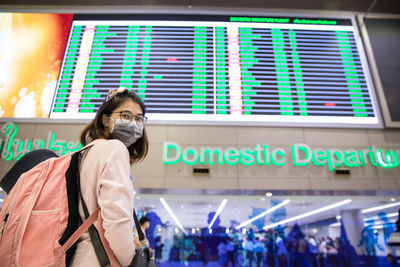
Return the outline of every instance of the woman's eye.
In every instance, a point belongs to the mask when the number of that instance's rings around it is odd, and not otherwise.
[[[127,114],[123,114],[121,115],[123,119],[129,120],[130,118],[131,117]]]

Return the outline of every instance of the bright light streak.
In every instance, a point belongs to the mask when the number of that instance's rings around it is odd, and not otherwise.
[[[370,217],[364,218],[364,221],[375,220],[381,220],[381,217],[377,216],[372,216],[374,217]],[[386,214],[386,217],[389,218],[393,217],[398,216],[398,213],[397,212],[395,213]]]
[[[291,218],[286,219],[273,224],[268,225],[264,227],[265,230],[276,227],[276,226],[294,221],[310,216],[338,207],[344,205],[349,204],[351,201],[351,199],[346,199],[346,200],[335,203],[324,207],[295,216]]]
[[[378,206],[362,210],[361,212],[363,213],[367,213],[371,212],[385,209],[397,206],[400,206],[400,202],[396,202],[394,203],[388,204],[380,206]]]
[[[164,207],[168,212],[178,226],[182,231],[183,233],[187,234],[187,233],[180,222],[177,218],[172,210],[167,203],[164,198],[160,198],[160,201]]]
[[[365,223],[364,222],[364,227],[371,226],[371,228],[376,229],[380,229],[384,227],[385,225],[392,224],[396,222],[397,221],[392,219],[387,222],[377,222],[373,224]],[[333,223],[328,226],[332,227],[337,227],[342,225],[342,223],[340,222],[336,223]],[[377,227],[379,228],[376,228]]]
[[[377,220],[381,220],[381,217],[377,216],[371,216],[373,217],[369,217],[362,219],[365,221]],[[396,212],[394,213],[386,214],[386,217],[389,218],[398,216],[398,213]],[[333,223],[328,226],[332,227],[337,227],[341,225],[341,223],[339,222],[337,223]],[[341,219],[341,216],[339,216],[335,217],[339,220]],[[376,223],[372,225],[379,225],[379,223]],[[392,220],[388,222],[396,222]],[[364,226],[365,226],[369,225],[365,223]],[[382,228],[381,226],[380,228],[376,228],[378,229]],[[337,218],[340,217],[339,219]]]
[[[212,220],[208,226],[209,229],[211,229],[214,223],[224,208],[227,202],[227,199],[223,199]]]
[[[386,227],[388,227],[388,225],[392,224],[392,225],[397,221],[395,220],[390,220],[389,223],[375,224],[370,227],[373,229],[382,229]]]
[[[235,227],[235,229],[239,229],[248,224],[249,224],[254,221],[259,219],[276,210],[283,206],[284,206],[291,202],[290,201],[289,198],[274,206],[262,213],[250,219]]]

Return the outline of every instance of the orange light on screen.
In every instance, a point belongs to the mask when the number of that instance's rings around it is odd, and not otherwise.
[[[47,118],[51,107],[51,103],[54,93],[62,59],[72,20],[73,14],[41,14],[19,13],[0,13],[0,117]]]

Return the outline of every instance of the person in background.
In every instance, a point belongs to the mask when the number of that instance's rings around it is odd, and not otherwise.
[[[392,266],[399,266],[400,264],[400,215],[400,209],[398,213],[398,218],[396,222],[396,231],[391,234],[389,239],[388,242],[388,260]]]
[[[254,252],[254,245],[253,241],[248,238],[245,238],[243,246],[245,252],[246,262],[247,260],[247,265],[248,267],[252,267],[252,264]]]
[[[295,266],[309,266],[307,257],[308,251],[308,245],[306,240],[304,236],[302,235],[298,235],[297,238],[297,252],[296,262]]]
[[[278,261],[278,266],[281,267],[285,267],[289,266],[289,262],[288,258],[289,254],[284,242],[284,241],[275,231],[275,237],[276,249],[277,249],[276,253]]]
[[[263,243],[261,242],[259,237],[257,237],[254,246],[254,250],[256,257],[256,259],[257,267],[261,267],[264,266],[263,261],[263,256],[266,252],[266,250]]]
[[[345,242],[342,238],[338,237],[336,239],[337,247],[338,255],[337,253],[338,261],[338,265],[342,267],[348,267],[352,266],[351,264],[350,253],[348,247],[346,247]]]
[[[327,259],[331,267],[336,267],[338,264],[338,260],[337,256],[338,252],[337,250],[337,246],[334,241],[331,237],[327,237],[327,241],[326,245],[327,251]]]
[[[244,249],[243,245],[244,239],[240,239],[240,237],[235,245],[235,264],[240,267],[245,266],[246,262],[246,254],[245,256],[246,251]]]
[[[103,220],[102,226],[95,223],[96,228],[103,227],[105,238],[120,265],[128,266],[134,257],[135,247],[132,232],[134,225],[133,217],[134,197],[134,191],[130,177],[131,165],[145,158],[148,150],[148,143],[144,126],[146,121],[146,109],[140,98],[134,92],[128,91],[125,87],[110,91],[105,102],[99,108],[94,119],[85,127],[81,134],[80,139],[83,146],[98,139],[95,144],[82,154],[79,171],[80,175],[80,187],[83,199],[86,204],[89,214],[93,213],[96,208],[100,207]],[[85,267],[89,266],[93,267],[100,266],[88,231],[78,239],[77,248],[71,262],[70,266],[75,267],[80,266]],[[83,210],[81,201],[79,201],[79,215],[83,221],[86,217]]]
[[[275,235],[273,230],[269,230],[266,234],[265,243],[265,247],[267,251],[266,256],[266,262],[268,267],[277,265],[276,264],[276,252]]]
[[[227,249],[226,242],[224,239],[218,246],[218,252],[219,262],[220,266],[225,267],[227,262]]]
[[[150,221],[147,217],[143,216],[139,221],[140,225],[141,228],[145,238],[140,243],[139,237],[137,232],[137,228],[135,231],[135,237],[134,239],[135,245],[137,248],[141,248],[143,245],[147,247],[152,251],[152,250],[150,247],[149,242],[146,235],[146,228],[147,230],[150,226]]]
[[[174,243],[170,251],[169,260],[169,261],[178,262],[179,262],[181,257],[180,256],[181,252],[180,254],[180,249],[176,241],[176,239],[174,239]]]
[[[207,248],[208,250],[206,243],[202,240],[200,238],[200,240],[196,247],[200,254],[200,260],[202,261],[203,265],[207,265],[208,263],[207,252]]]
[[[324,237],[321,237],[318,247],[319,254],[320,258],[320,266],[322,267],[326,267],[327,265],[327,244]]]
[[[161,262],[162,256],[162,252],[164,245],[161,240],[161,236],[157,236],[156,238],[155,253],[155,258],[156,262]]]
[[[314,236],[310,235],[308,235],[306,240],[308,244],[308,252],[309,262],[311,266],[315,267],[319,267],[318,256],[318,246]]]
[[[228,267],[230,262],[232,265],[232,267],[235,267],[235,254],[236,248],[235,250],[235,245],[232,239],[229,239],[229,241],[227,247],[227,258],[226,267]]]

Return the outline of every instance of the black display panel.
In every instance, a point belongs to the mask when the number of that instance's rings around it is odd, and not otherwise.
[[[400,69],[400,19],[371,19],[373,18],[364,20],[373,52],[375,61],[379,72],[379,76],[381,80],[386,102],[389,112],[391,121],[394,122],[400,123],[400,106],[399,102],[400,98],[400,81],[399,77]]]
[[[50,117],[55,118],[82,119],[92,118],[110,89],[123,86],[135,91],[146,104],[150,121],[164,123],[242,124],[359,127],[379,127],[380,123],[375,107],[375,102],[359,43],[355,36],[355,29],[350,19],[268,18],[255,17],[203,16],[143,16],[119,18],[87,15],[74,18]]]

